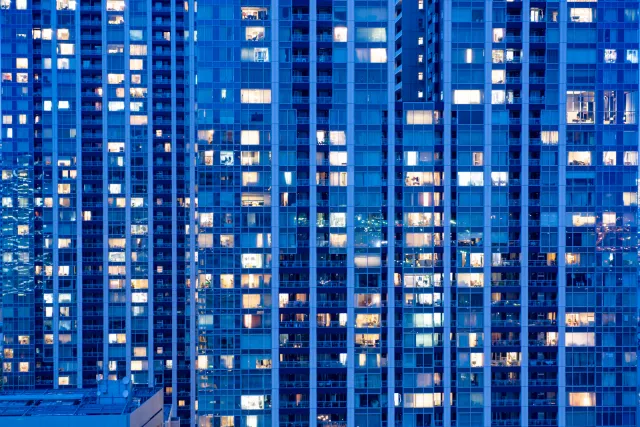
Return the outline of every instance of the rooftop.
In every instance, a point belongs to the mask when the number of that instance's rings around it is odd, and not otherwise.
[[[143,387],[133,387],[126,397],[120,394],[100,392],[96,389],[42,390],[33,390],[21,392],[0,393],[0,417],[44,416],[59,415],[69,416],[112,415],[123,415],[132,413],[141,405],[157,393],[158,389]]]

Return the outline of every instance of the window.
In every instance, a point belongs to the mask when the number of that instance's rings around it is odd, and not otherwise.
[[[606,90],[603,93],[604,110],[603,123],[606,124],[616,124],[617,101],[616,91]]]
[[[374,28],[358,27],[356,29],[356,33],[355,42],[378,42],[383,43],[387,41],[386,28]]]
[[[638,152],[636,151],[625,151],[624,154],[623,164],[626,166],[637,166],[638,164]]]
[[[271,89],[241,89],[241,103],[256,104],[271,104]]]
[[[453,100],[454,104],[480,104],[482,101],[482,90],[454,90],[453,96]]]
[[[595,21],[595,10],[591,8],[570,8],[569,14],[570,16],[571,22],[590,23]]]
[[[590,91],[567,91],[567,101],[566,105],[567,119],[567,124],[578,124],[583,123],[590,124],[594,124],[595,103],[594,92]]]
[[[567,347],[589,347],[595,345],[595,334],[592,332],[567,332],[565,335],[566,339],[565,339]]]
[[[491,172],[492,187],[493,186],[504,186],[508,185],[508,172]]]
[[[265,27],[246,27],[245,30],[245,41],[264,41],[265,39]]]
[[[241,61],[246,62],[269,62],[269,48],[242,48],[241,53]]]
[[[442,406],[443,402],[443,395],[440,393],[404,393],[404,408],[430,408]]]
[[[596,393],[592,392],[569,392],[569,406],[576,407],[591,407],[596,406]]]
[[[587,151],[573,151],[568,153],[568,166],[591,166],[592,162],[591,157],[592,159],[592,153]]]
[[[636,112],[638,100],[638,91],[625,91],[624,96],[625,108],[624,113],[623,120],[624,124],[636,124],[637,121],[636,116]]]
[[[242,131],[241,132],[241,144],[244,145],[260,145],[260,131],[254,130],[244,130]]]
[[[261,410],[265,408],[265,395],[241,395],[241,410]]]
[[[503,84],[505,83],[505,79],[506,71],[504,70],[492,70],[492,83],[495,84]]]
[[[504,50],[503,50],[496,49],[492,50],[492,63],[496,64],[497,63],[499,64],[504,63],[505,58],[504,54]]]
[[[19,69],[28,69],[29,67],[29,62],[28,58],[16,58],[16,68]]]
[[[458,172],[458,186],[484,186],[484,179],[483,172]]]
[[[268,9],[261,7],[242,7],[241,12],[242,20],[268,20]]]
[[[617,51],[614,49],[605,49],[604,52],[604,62],[607,63],[615,63],[617,60]]]
[[[557,145],[559,140],[558,133],[558,131],[542,131],[541,134],[541,140],[542,144],[547,145]]]
[[[638,62],[638,50],[636,49],[627,49],[626,51],[625,62],[635,64],[639,63]]]
[[[347,36],[348,32],[347,31],[347,27],[341,26],[337,27],[335,27],[333,33],[333,41],[336,42],[347,42]]]
[[[506,103],[505,102],[505,98],[506,98],[504,90],[492,90],[492,104],[497,105]]]
[[[386,48],[357,48],[356,51],[356,63],[383,63],[387,62],[387,52]]]
[[[415,125],[426,125],[433,124],[433,112],[431,111],[414,110],[406,111],[406,124]]]
[[[602,153],[603,160],[602,158],[603,165],[608,166],[615,166],[616,164],[616,152],[614,151],[606,151]]]

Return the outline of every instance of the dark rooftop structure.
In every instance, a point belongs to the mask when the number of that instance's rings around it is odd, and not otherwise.
[[[107,381],[99,384],[97,389],[51,390],[35,390],[22,392],[0,393],[0,425],[32,426],[47,424],[47,427],[84,425],[115,426],[162,426],[165,419],[162,390],[145,387],[131,387],[130,382]]]

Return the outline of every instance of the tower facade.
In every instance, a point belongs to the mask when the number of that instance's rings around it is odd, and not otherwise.
[[[185,424],[205,427],[496,426],[638,426],[638,117],[638,2],[536,1],[239,0],[186,2],[133,0],[97,2],[0,0],[2,227],[3,386],[6,390],[89,387],[99,378],[131,377],[135,383],[160,385]]]

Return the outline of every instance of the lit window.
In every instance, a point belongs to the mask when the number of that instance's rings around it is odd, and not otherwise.
[[[144,68],[144,61],[141,59],[130,59],[130,70],[134,71],[143,70]]]
[[[107,77],[108,77],[108,83],[111,84],[120,84],[124,82],[124,78],[125,78],[124,74],[117,74],[109,73]]]
[[[19,10],[26,10],[27,8],[27,0],[16,0],[16,9]]]
[[[271,104],[271,89],[241,89],[241,103],[256,104]]]
[[[241,144],[244,145],[260,145],[260,132],[256,130],[244,130],[242,131],[241,132]]]
[[[504,54],[504,50],[498,50],[494,49],[493,51],[492,49],[492,63],[504,63],[504,59],[505,55]]]
[[[418,45],[420,46],[424,45],[424,37],[418,37]]]
[[[261,410],[265,408],[265,395],[241,395],[241,410]]]
[[[148,123],[148,117],[145,115],[131,115],[130,118],[130,125],[134,126],[141,125],[147,125]]]
[[[29,362],[19,362],[19,372],[24,373],[29,372]]]
[[[636,151],[625,151],[624,153],[624,157],[623,164],[626,166],[637,166],[638,164],[638,152]]]
[[[569,406],[576,407],[592,407],[596,406],[596,392],[570,392],[569,395]]]
[[[638,50],[636,49],[627,49],[626,52],[625,61],[628,63],[638,64]]]
[[[74,0],[56,0],[57,10],[75,10],[76,8],[76,1]]]
[[[418,72],[418,80],[421,81],[424,79],[424,72]]]
[[[492,70],[492,83],[495,84],[504,84],[505,80],[505,74],[506,74],[505,70]]]
[[[245,30],[245,41],[264,41],[265,39],[265,27],[246,27]]]
[[[496,105],[503,104],[504,104],[506,99],[506,95],[504,90],[492,90],[492,104]]]
[[[615,166],[616,164],[616,152],[614,151],[606,151],[602,153],[602,159],[603,165],[608,166]]]
[[[607,63],[615,63],[617,59],[617,51],[614,49],[605,49],[604,52],[604,62]]]
[[[458,186],[484,186],[484,179],[483,172],[458,172]]]
[[[411,125],[424,125],[433,124],[433,111],[415,110],[406,111],[406,124]]]
[[[371,49],[363,48],[357,48],[356,51],[356,63],[383,63],[387,62],[387,52],[386,48],[369,48]]]
[[[587,347],[595,345],[595,334],[592,332],[567,332],[565,335],[565,342],[568,347]]]
[[[60,55],[74,55],[75,53],[75,45],[71,43],[59,43],[58,46],[58,50]]]
[[[482,90],[454,90],[453,97],[454,104],[480,104],[482,97]]]
[[[570,18],[571,22],[575,22],[586,23],[594,22],[595,12],[594,14],[594,9],[590,8],[570,8],[569,13]]]
[[[16,68],[19,69],[28,69],[29,67],[29,62],[28,58],[16,58]]]
[[[587,151],[574,151],[568,153],[568,166],[591,166],[592,163],[591,158],[591,152]]]
[[[568,124],[583,123],[592,124],[594,123],[595,109],[596,105],[593,91],[567,91],[566,111]]]
[[[504,186],[508,185],[508,172],[491,172],[492,187],[493,186]]]
[[[503,41],[505,33],[505,29],[503,28],[494,28],[493,31],[493,42],[496,43],[500,43]]]

